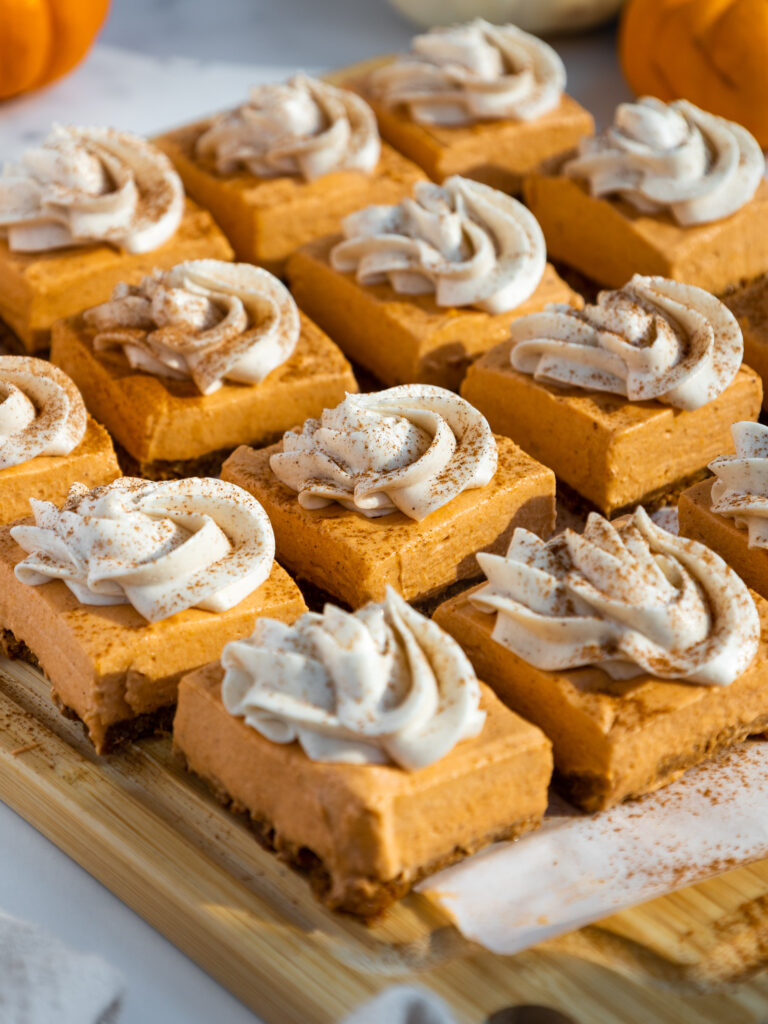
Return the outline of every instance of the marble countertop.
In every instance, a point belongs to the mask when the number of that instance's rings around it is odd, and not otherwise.
[[[147,134],[237,102],[253,82],[279,79],[297,68],[313,71],[349,64],[374,54],[404,48],[414,29],[382,0],[163,0],[115,0],[98,45],[76,72],[46,90],[0,105],[0,160],[12,157],[47,131],[51,121],[106,123]],[[39,923],[74,947],[100,953],[122,971],[128,984],[120,1024],[211,1024],[254,1024],[258,1019],[98,883],[5,806],[0,804],[0,846],[3,868],[0,874],[0,909]],[[584,36],[553,41],[567,64],[570,91],[605,124],[616,102],[628,96],[616,62],[613,32],[611,28]]]

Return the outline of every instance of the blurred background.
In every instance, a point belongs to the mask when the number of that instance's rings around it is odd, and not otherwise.
[[[563,58],[568,70],[568,92],[593,113],[600,127],[610,122],[616,102],[630,96],[619,66],[615,40],[617,0],[309,0],[112,0],[106,21],[89,53],[71,72],[44,88],[23,92],[3,102],[0,135],[3,159],[13,158],[48,132],[51,122],[105,124],[149,135],[240,103],[253,83],[280,80],[300,69],[313,74],[355,63],[374,55],[406,49],[418,25],[395,7],[395,3],[431,22],[436,14],[442,22],[492,13],[498,22],[513,16],[528,28],[557,27],[559,32],[547,36]],[[600,26],[578,31],[576,27],[597,19]],[[76,0],[98,6],[103,0]]]
[[[388,0],[196,0],[115,0],[100,41],[162,56],[202,57],[201,48],[208,59],[265,64],[292,60],[308,67],[335,66],[349,59],[351,52],[357,59],[405,47],[415,26],[395,8],[411,12],[421,24],[451,22],[481,15],[496,21],[513,21],[522,28],[537,33],[581,29],[615,14],[621,4],[620,0]]]

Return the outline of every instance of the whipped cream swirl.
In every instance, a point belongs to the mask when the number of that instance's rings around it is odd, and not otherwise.
[[[15,574],[23,584],[37,585],[61,579],[81,603],[88,605],[131,604],[147,621],[156,622],[191,607],[222,612],[240,603],[269,577],[276,547],[271,524],[261,505],[243,489],[213,478],[190,478],[176,481],[154,482],[136,478],[120,478],[113,483],[90,490],[83,484],[73,485],[61,510],[47,501],[31,500],[35,524],[14,526],[10,533],[28,556],[16,565]]]
[[[713,512],[730,517],[748,530],[748,547],[768,548],[768,427],[747,420],[732,425],[731,430],[737,454],[720,456],[708,465],[716,477],[711,493],[711,507]]]
[[[423,181],[414,185],[414,195],[393,206],[370,206],[343,219],[342,228],[345,239],[331,249],[330,263],[338,272],[355,272],[357,280],[364,285],[388,282],[396,292],[413,295],[434,293],[437,306],[475,306],[492,314],[511,310],[530,297],[538,285],[546,267],[546,247],[541,227],[528,209],[511,196],[461,176],[451,176],[441,186]]]
[[[191,379],[202,394],[209,394],[221,387],[223,380],[257,384],[292,354],[301,332],[298,308],[287,288],[272,274],[256,266],[212,260],[197,260],[181,263],[167,271],[156,270],[137,286],[118,284],[110,300],[83,313],[85,323],[94,333],[94,350],[121,349],[132,368],[174,379]]]
[[[477,557],[490,583],[470,598],[480,610],[497,614],[492,638],[541,670],[560,670],[595,664],[616,679],[627,679],[646,672],[659,678],[725,686],[742,674],[757,653],[760,634],[759,617],[751,595],[740,577],[716,554],[698,542],[672,535],[655,524],[641,508],[612,524],[593,512],[582,535],[568,529],[546,543],[525,529],[516,529],[505,557],[480,552]]]
[[[654,399],[680,409],[696,409],[720,395],[734,378],[742,362],[743,340],[739,324],[728,308],[713,295],[697,287],[659,277],[634,276],[621,290],[599,292],[597,303],[577,311],[564,304],[549,304],[543,312],[520,317],[511,324],[511,366],[544,382],[624,395],[633,401]]]
[[[42,144],[25,152],[17,164],[6,164],[0,177],[0,235],[6,234],[10,250],[30,252],[107,242],[130,253],[143,253],[157,248],[175,234],[184,213],[184,190],[180,179],[167,157],[150,143],[134,135],[109,129],[56,126]]]
[[[61,370],[45,360],[19,356],[0,356],[0,469],[18,465],[40,456],[62,456],[70,454],[82,441],[87,427],[87,412],[79,391],[72,380]]]
[[[551,46],[511,24],[495,26],[479,18],[465,24],[438,28],[413,38],[410,52],[371,73],[367,84],[371,94],[389,106],[404,105],[413,120],[425,124],[460,126],[491,119],[534,120],[559,105],[566,82],[565,66]]]
[[[602,134],[581,140],[578,155],[563,166],[563,173],[571,177],[586,179],[592,195],[619,195],[643,213],[655,214],[668,211],[680,225],[701,224],[725,218],[749,202],[765,174],[765,161],[758,142],[745,128],[724,118],[707,113],[684,99],[666,104],[649,96],[634,102],[617,106],[613,125]]]
[[[370,174],[377,166],[380,155],[380,140],[375,116],[366,102],[355,94],[299,73],[282,84],[268,84],[252,88],[249,101],[233,111],[218,116],[196,141],[196,156],[213,161],[219,175],[245,170],[260,177],[299,175],[310,182],[332,171],[357,170]]]
[[[416,384],[399,386],[371,394],[350,394],[334,409],[324,410],[320,419],[308,419],[300,432],[287,431],[283,439],[283,451],[270,456],[270,468],[282,483],[298,493],[299,504],[306,509],[320,509],[334,502],[372,518],[398,511],[420,521],[465,490],[486,486],[497,470],[497,445],[485,417],[457,394],[436,386]]]
[[[480,734],[486,715],[479,707],[480,689],[473,668],[457,643],[434,623],[417,612],[389,587],[384,603],[367,605],[353,614],[327,603],[322,614],[307,612],[291,627],[273,619],[259,619],[251,638],[226,644],[220,660],[225,671],[221,695],[226,708],[274,743],[299,742],[310,760],[356,764],[395,764],[410,772],[437,762],[459,742]]]

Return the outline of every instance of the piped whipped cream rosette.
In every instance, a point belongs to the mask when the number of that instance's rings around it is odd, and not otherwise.
[[[356,764],[394,764],[412,772],[443,758],[458,742],[480,734],[486,715],[479,707],[480,688],[471,665],[458,644],[429,619],[418,613],[389,587],[384,601],[350,613],[328,603],[322,613],[305,613],[292,627],[272,619],[259,619],[251,638],[226,644],[221,659],[225,672],[221,693],[226,709],[273,742],[285,744],[298,741],[310,760]]]
[[[410,51],[371,73],[366,84],[372,95],[389,106],[403,105],[413,120],[426,124],[457,126],[493,119],[534,120],[559,105],[566,82],[565,66],[551,46],[511,24],[495,26],[480,18],[465,24],[437,28],[413,38]]]
[[[298,493],[299,504],[306,509],[320,509],[334,502],[371,518],[400,511],[411,518],[420,521],[465,490],[486,486],[497,470],[497,443],[484,416],[457,394],[433,385],[402,385],[372,394],[349,394],[336,408],[324,411],[319,419],[308,419],[300,432],[288,431],[283,438],[283,451],[270,456],[270,469],[281,482]]]
[[[93,345],[96,351],[120,349],[132,367],[163,377],[192,380],[200,392],[207,395],[220,388],[224,380],[253,384],[258,383],[293,353],[301,331],[298,309],[287,288],[272,274],[256,266],[212,260],[197,260],[181,263],[167,271],[156,270],[137,286],[121,284],[115,288],[111,300],[83,313],[85,323],[94,333]]]
[[[45,360],[19,356],[0,356],[0,469],[22,464],[36,457],[68,455],[82,442],[87,427],[87,413],[80,393],[73,381],[62,371]]]
[[[249,101],[233,111],[217,116],[196,142],[196,155],[211,160],[221,175],[244,170],[261,177],[297,175],[309,181],[338,170],[357,170],[371,174],[377,166],[380,155],[380,139],[375,116],[367,103],[356,94],[299,73],[282,84],[268,84],[255,87],[251,90]]]
[[[492,638],[541,670],[556,671],[594,664],[616,679],[628,679],[643,673],[666,679],[721,686],[729,685],[745,671],[757,652],[760,634],[759,614],[744,582],[719,556],[699,542],[672,535],[654,523],[642,508],[612,524],[593,512],[582,535],[567,530],[545,543],[527,530],[516,528],[506,556],[478,553],[478,561],[490,582],[470,598],[481,611],[497,614]]]
[[[633,103],[620,104],[617,108],[613,125],[602,134],[581,140],[578,155],[563,166],[565,175],[586,180],[593,196],[615,195],[622,198],[642,212],[652,214],[667,212],[682,226],[701,224],[727,217],[750,201],[765,174],[764,156],[756,139],[741,125],[704,111],[684,99],[666,104],[655,98],[645,97]]]
[[[157,483],[136,478],[120,478],[111,484],[90,490],[84,485],[75,483],[61,509],[49,502],[31,499],[35,525],[17,525],[10,530],[14,539],[28,555],[14,569],[20,582],[36,586],[54,580],[62,580],[82,604],[90,605],[130,604],[148,621],[155,622],[192,607],[218,612],[225,611],[240,603],[269,577],[276,547],[271,524],[261,505],[240,487],[213,478],[195,478]]]
[[[740,326],[728,308],[713,295],[697,287],[659,277],[634,276],[622,289],[600,292],[596,303],[577,310],[563,304],[549,304],[544,311],[516,319],[511,326],[510,364],[516,369],[544,382],[624,395],[632,401],[656,400],[680,409],[696,409],[720,395],[733,380],[742,362],[743,342]]]
[[[748,530],[748,547],[768,548],[768,427],[748,421],[732,424],[731,430],[737,454],[720,456],[708,465],[716,477],[711,489],[711,507],[713,512],[733,518],[737,523]]]
[[[18,163],[6,163],[0,176],[0,235],[6,235],[10,250],[30,252],[107,242],[130,253],[143,253],[157,248],[175,234],[184,213],[184,190],[180,179],[167,157],[150,143],[134,135],[108,129],[56,125],[42,144],[26,151]]]
[[[330,263],[339,272],[355,272],[357,280],[364,286],[388,282],[396,292],[413,295],[434,293],[437,306],[474,306],[494,314],[513,309],[535,292],[546,267],[546,247],[543,233],[533,214],[516,199],[480,183],[458,176],[451,176],[441,185],[423,182],[415,184],[413,195],[392,206],[370,206],[347,217],[341,225],[345,238],[331,249]]]

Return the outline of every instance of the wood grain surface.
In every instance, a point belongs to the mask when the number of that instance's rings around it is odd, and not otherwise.
[[[596,925],[511,957],[496,956],[472,945],[426,899],[412,894],[372,929],[327,911],[313,900],[305,880],[259,846],[244,823],[226,812],[174,759],[167,737],[143,741],[112,757],[98,758],[76,725],[60,716],[50,701],[46,681],[29,666],[0,659],[0,797],[243,1001],[272,1024],[329,1024],[381,988],[399,981],[418,981],[445,997],[463,1024],[480,1024],[492,1012],[512,1003],[544,1003],[569,1013],[581,1024],[721,1024],[754,1024],[768,1018],[768,976],[760,970],[768,960],[768,861],[753,865],[614,916]]]

